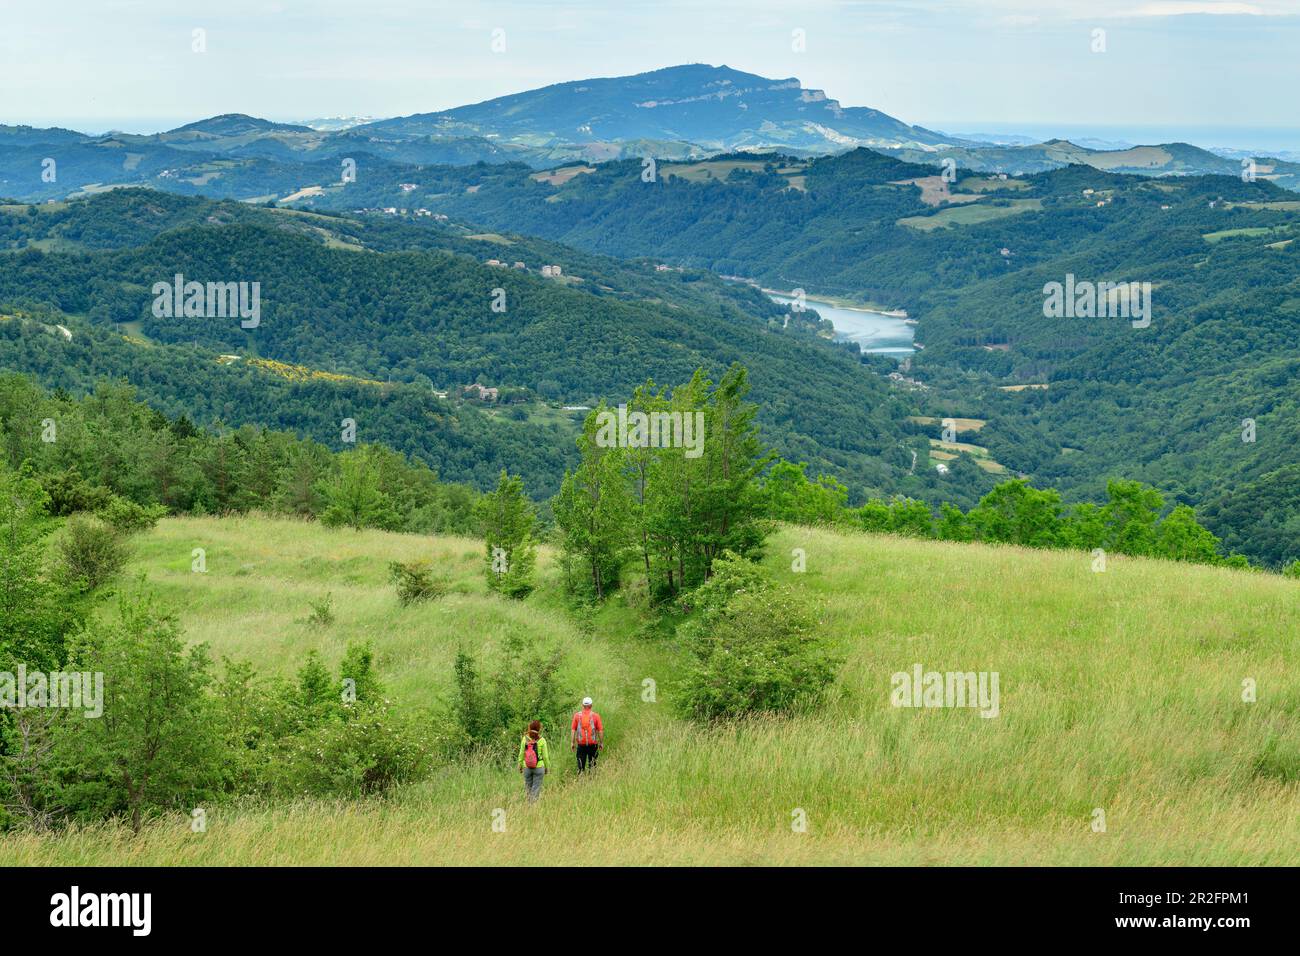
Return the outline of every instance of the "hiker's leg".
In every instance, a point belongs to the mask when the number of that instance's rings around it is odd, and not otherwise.
[[[525,778],[527,795],[530,802],[536,801],[540,795],[543,772],[541,768],[525,768]]]
[[[581,744],[578,744],[576,750],[576,756],[579,774],[585,770],[586,764],[586,754],[585,745]]]
[[[599,748],[596,744],[590,745],[589,762],[589,767],[593,770],[596,768],[596,764],[599,752]]]

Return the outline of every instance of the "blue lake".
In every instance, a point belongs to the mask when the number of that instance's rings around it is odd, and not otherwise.
[[[914,353],[913,343],[914,327],[903,317],[863,309],[847,308],[806,296],[803,304],[833,324],[836,340],[856,342],[866,352],[905,357]],[[787,304],[793,301],[792,297],[775,293],[768,293],[774,301]]]

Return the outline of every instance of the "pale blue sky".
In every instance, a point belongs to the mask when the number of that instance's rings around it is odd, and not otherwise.
[[[245,112],[282,120],[332,115],[389,116],[436,110],[564,80],[631,73],[687,62],[720,64],[773,77],[794,76],[848,105],[872,106],[910,122],[953,130],[1077,127],[1295,127],[1300,76],[1300,0],[910,0],[604,0],[509,0],[487,3],[417,0],[0,0],[0,124],[69,125],[94,132],[113,126],[150,132],[221,112]],[[195,27],[207,32],[207,53],[190,51]],[[491,52],[492,29],[505,30],[506,52]],[[791,51],[791,30],[806,31],[806,52]],[[1105,30],[1106,52],[1091,52],[1095,29]]]

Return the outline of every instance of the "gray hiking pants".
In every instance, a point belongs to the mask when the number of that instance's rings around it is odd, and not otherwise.
[[[529,801],[536,801],[540,796],[545,770],[540,766],[536,768],[523,767],[523,775],[526,793]]]

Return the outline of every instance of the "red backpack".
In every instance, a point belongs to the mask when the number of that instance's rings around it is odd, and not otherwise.
[[[538,764],[537,742],[527,737],[525,742],[524,763],[525,767],[532,769],[537,768]]]
[[[575,716],[577,735],[577,744],[589,745],[597,743],[596,732],[600,725],[599,715],[593,710],[589,711],[581,710]]]

